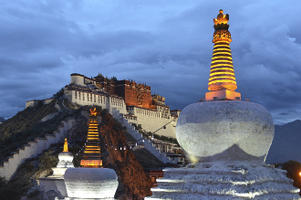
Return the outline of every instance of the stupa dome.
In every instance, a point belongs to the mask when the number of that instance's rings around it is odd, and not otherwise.
[[[62,152],[58,154],[58,157],[59,161],[57,165],[58,168],[65,167],[74,167],[73,162],[72,162],[74,157],[73,157],[72,153],[68,152]]]
[[[179,143],[189,155],[211,160],[210,158],[226,160],[240,160],[253,158],[263,160],[267,154],[273,139],[274,133],[274,127],[271,115],[269,113],[263,106],[255,103],[244,101],[211,101],[207,102],[199,102],[186,106],[181,113],[178,120],[176,130],[176,136]]]
[[[92,199],[113,199],[118,186],[118,179],[116,174],[114,170],[106,168],[68,168],[64,176],[65,183],[68,197],[70,198],[87,199],[91,198]]]

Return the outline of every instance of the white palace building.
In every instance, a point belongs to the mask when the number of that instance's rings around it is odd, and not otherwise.
[[[165,103],[165,98],[158,95],[151,95],[151,87],[144,84],[137,84],[136,82],[127,80],[118,80],[114,78],[110,79],[106,78],[101,75],[99,75],[93,78],[89,78],[80,74],[71,74],[71,83],[64,88],[65,97],[73,103],[83,106],[90,105],[94,105],[99,106],[103,109],[107,109],[111,113],[116,113],[120,115],[130,123],[140,128],[144,131],[163,136],[175,138],[175,129],[178,116],[180,111],[177,110],[171,111],[169,107]]]

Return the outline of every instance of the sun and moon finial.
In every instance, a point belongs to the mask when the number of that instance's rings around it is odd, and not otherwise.
[[[97,116],[97,114],[96,107],[94,107],[90,109],[90,116]]]
[[[229,15],[228,14],[224,14],[222,9],[220,9],[219,12],[220,13],[216,16],[218,17],[213,19],[214,23],[214,25],[223,24],[228,24],[229,19]]]

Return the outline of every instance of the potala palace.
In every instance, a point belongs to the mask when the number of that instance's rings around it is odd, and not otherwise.
[[[134,81],[126,80],[109,79],[99,75],[94,78],[89,78],[83,75],[73,73],[75,74],[71,74],[71,83],[64,88],[65,95],[71,102],[82,106],[89,105],[95,105],[107,110],[111,113],[117,113],[122,115],[129,123],[134,124],[138,127],[139,125],[145,131],[168,137],[175,138],[175,128],[180,110],[175,110],[171,111],[169,107],[165,103],[165,97],[151,94],[151,87],[144,84],[139,84]]]

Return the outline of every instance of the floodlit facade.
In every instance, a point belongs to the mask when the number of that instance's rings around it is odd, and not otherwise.
[[[165,103],[165,97],[151,93],[151,87],[144,84],[139,84],[134,81],[127,80],[107,79],[100,75],[93,78],[89,78],[83,75],[74,73],[75,74],[71,74],[71,83],[64,88],[65,97],[69,99],[73,103],[82,106],[98,106],[103,109],[107,109],[110,113],[118,113],[130,123],[140,127],[145,131],[154,133],[158,135],[175,138],[175,128],[178,117]]]

